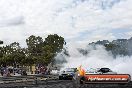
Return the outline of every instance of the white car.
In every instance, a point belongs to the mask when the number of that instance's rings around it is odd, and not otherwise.
[[[87,70],[86,73],[87,74],[97,74],[97,69],[95,69],[91,68]]]
[[[117,74],[117,72],[115,72],[108,68],[99,68],[95,69],[91,68],[91,69],[86,71],[86,74]]]

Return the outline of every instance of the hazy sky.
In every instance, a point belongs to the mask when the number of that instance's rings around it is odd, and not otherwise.
[[[67,42],[79,42],[84,43],[93,41],[106,39],[111,40],[119,38],[128,38],[132,37],[132,0],[0,0],[0,40],[4,40],[4,44],[9,44],[15,41],[19,42],[22,46],[25,46],[25,42],[26,38],[32,35],[40,36],[44,38],[50,33],[54,34],[55,33],[59,35],[64,37]]]

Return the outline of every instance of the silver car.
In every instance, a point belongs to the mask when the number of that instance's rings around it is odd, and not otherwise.
[[[115,72],[108,68],[100,68],[94,69],[92,68],[88,70],[87,69],[86,74],[117,74],[117,72]]]

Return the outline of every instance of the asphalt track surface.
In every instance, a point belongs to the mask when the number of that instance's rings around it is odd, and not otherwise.
[[[14,83],[4,84],[0,85],[0,88],[132,88],[132,82],[128,84],[124,85],[114,84],[90,84],[80,85],[75,83],[75,82],[67,80],[60,80],[62,81],[58,80],[51,80],[47,82],[43,82],[36,84],[32,83],[34,82],[23,83],[25,82],[21,83]]]
[[[54,78],[50,78],[50,77],[46,79],[44,78],[46,77],[35,77],[29,76],[27,77],[18,77],[4,78],[0,78],[0,88],[132,88],[132,82],[129,83],[125,85],[115,84],[87,84],[81,85],[74,80],[59,80]]]

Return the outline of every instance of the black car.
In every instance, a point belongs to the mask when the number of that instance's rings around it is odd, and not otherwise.
[[[108,68],[100,68],[97,72],[101,74],[117,74],[117,73]]]

